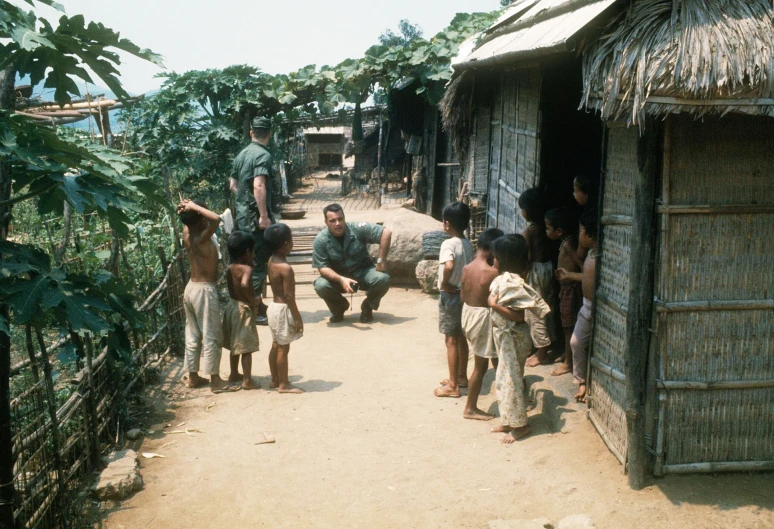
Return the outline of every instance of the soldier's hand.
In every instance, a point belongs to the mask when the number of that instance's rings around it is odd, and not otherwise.
[[[358,282],[354,280],[341,276],[340,281],[341,286],[345,293],[350,294],[354,294],[354,289],[352,288],[352,284],[358,284]]]
[[[268,218],[261,217],[259,221],[258,226],[260,230],[264,230],[268,228],[271,224],[270,218],[266,217]]]
[[[383,260],[381,263],[376,264],[375,269],[376,271],[381,272],[386,272],[386,264]]]

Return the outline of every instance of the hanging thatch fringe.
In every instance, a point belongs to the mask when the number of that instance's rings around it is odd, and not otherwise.
[[[648,0],[633,2],[632,6],[610,22],[602,36],[585,51],[583,64],[584,92],[581,106],[600,111],[603,119],[625,119],[630,124],[643,124],[645,115],[664,115],[678,111],[698,115],[734,112],[774,116],[774,105],[728,105],[696,106],[689,104],[670,104],[649,101],[650,96],[675,97],[682,100],[771,98],[774,94],[774,13],[771,0]]]
[[[469,147],[473,124],[473,101],[475,77],[467,71],[464,71],[449,83],[444,96],[438,106],[440,110],[443,128],[450,136],[459,160],[464,160]]]

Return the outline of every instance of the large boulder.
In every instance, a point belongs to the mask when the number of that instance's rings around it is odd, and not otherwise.
[[[439,264],[438,260],[422,260],[417,264],[415,271],[415,276],[418,283],[423,292],[427,294],[439,294],[438,283],[438,268]]]
[[[444,229],[442,223],[427,215],[404,208],[399,208],[394,211],[384,223],[385,227],[392,230],[392,244],[387,260],[387,268],[394,284],[417,286],[416,269],[418,264],[423,260],[422,239],[423,234],[430,231],[436,231]],[[373,245],[370,252],[375,256],[378,252],[378,245]]]
[[[115,451],[105,461],[108,465],[101,473],[98,481],[92,488],[92,492],[99,500],[122,500],[134,492],[143,488],[144,484],[138,468],[138,455],[134,450]]]

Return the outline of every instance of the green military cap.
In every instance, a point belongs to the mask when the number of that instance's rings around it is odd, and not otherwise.
[[[252,128],[265,129],[271,129],[271,119],[264,117],[257,117],[252,120],[251,125]]]

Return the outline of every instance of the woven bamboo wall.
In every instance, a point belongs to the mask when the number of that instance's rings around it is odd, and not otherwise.
[[[539,184],[540,168],[540,96],[541,76],[537,68],[503,72],[500,82],[500,87],[496,89],[491,113],[489,193],[488,208],[489,225],[498,227],[507,233],[521,232],[527,227],[519,212],[517,202],[519,195],[525,190]]]
[[[321,166],[320,159],[320,154],[328,154],[343,155],[344,151],[345,140],[344,136],[341,136],[341,141],[334,143],[322,143],[308,142],[307,147],[308,164],[310,168],[316,168]]]
[[[490,153],[490,141],[492,114],[491,103],[483,101],[479,99],[477,108],[475,138],[473,149],[473,172],[471,186],[471,192],[477,194],[484,194],[488,193],[489,179]]]
[[[624,409],[625,403],[625,381],[622,374],[625,366],[625,351],[626,319],[628,304],[630,254],[631,248],[631,216],[634,212],[634,186],[639,173],[637,162],[638,130],[614,127],[608,130],[608,138],[604,195],[602,205],[602,232],[599,237],[597,265],[599,269],[592,346],[592,363],[591,380],[589,388],[592,400],[591,419],[610,449],[623,464],[626,452],[627,432]]]
[[[671,118],[667,126],[664,181],[661,214],[660,268],[657,281],[657,352],[660,405],[656,438],[661,450],[657,455],[654,473],[774,468],[774,267],[774,244],[769,240],[774,227],[774,119],[730,116],[717,120],[694,121],[684,118]]]

